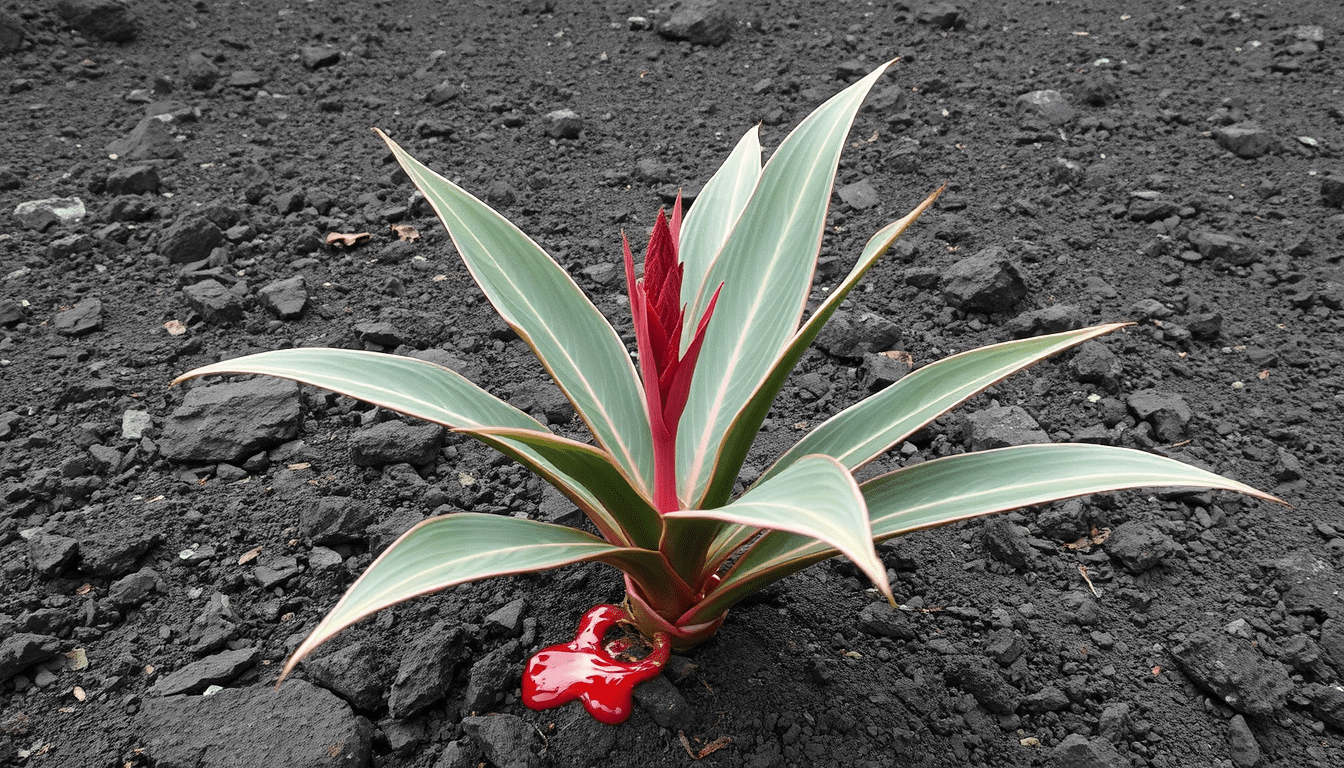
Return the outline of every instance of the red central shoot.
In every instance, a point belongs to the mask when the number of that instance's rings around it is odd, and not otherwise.
[[[680,352],[685,309],[680,303],[684,269],[678,254],[681,219],[681,200],[678,196],[669,222],[664,212],[660,211],[647,247],[642,279],[636,280],[632,253],[627,239],[623,236],[625,267],[640,366],[651,430],[654,458],[654,504],[661,514],[683,508],[677,493],[676,460],[676,440],[678,423],[688,398],[692,374],[719,291],[711,299],[684,354]]]

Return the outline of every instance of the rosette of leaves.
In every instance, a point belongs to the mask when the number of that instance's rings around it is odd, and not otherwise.
[[[735,603],[782,577],[838,554],[851,559],[889,601],[893,596],[874,544],[915,530],[1068,497],[1140,487],[1197,486],[1273,498],[1247,485],[1155,454],[1092,444],[1038,444],[951,456],[908,466],[858,483],[853,473],[950,409],[1018,370],[1124,325],[1117,323],[997,344],[928,364],[819,425],[776,459],[741,495],[732,495],[745,457],[784,382],[817,334],[872,265],[937,198],[939,191],[871,237],[844,279],[805,317],[840,152],[860,104],[889,65],[885,63],[817,108],[791,132],[763,167],[757,128],[747,131],[684,218],[679,205],[655,227],[639,280],[626,246],[627,279],[637,336],[638,366],[616,332],[569,276],[538,244],[486,204],[422,164],[379,131],[398,162],[438,214],[471,274],[494,308],[536,356],[591,432],[591,444],[565,438],[451,370],[418,359],[349,349],[299,348],[260,353],[195,369],[179,379],[222,374],[260,374],[292,379],[448,427],[502,452],[551,483],[584,513],[599,534],[510,516],[462,512],[427,519],[402,535],[371,564],[288,660],[284,672],[339,631],[392,604],[469,581],[599,560],[623,572],[631,621],[650,638],[665,633],[677,649],[692,646],[713,635]]]

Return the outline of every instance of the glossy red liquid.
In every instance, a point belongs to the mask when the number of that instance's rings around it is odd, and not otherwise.
[[[632,694],[634,686],[660,674],[670,654],[670,642],[666,635],[658,633],[652,653],[635,663],[622,661],[614,657],[629,648],[629,642],[617,641],[604,645],[602,639],[611,627],[630,618],[623,609],[612,605],[597,605],[583,615],[574,641],[545,648],[530,659],[522,679],[523,702],[535,711],[551,708],[579,699],[592,717],[606,724],[615,725],[625,721],[633,711]]]

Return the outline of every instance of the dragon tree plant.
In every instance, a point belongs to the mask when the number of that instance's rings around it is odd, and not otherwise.
[[[947,411],[1017,370],[1125,325],[1116,323],[987,346],[929,364],[815,427],[734,498],[740,468],[777,394],[818,332],[872,265],[937,197],[937,191],[871,237],[845,279],[804,319],[841,149],[859,107],[889,62],[830,99],[798,124],[763,167],[757,128],[749,129],[683,217],[679,198],[669,216],[659,212],[638,278],[628,241],[623,252],[638,364],[613,328],[567,274],[541,247],[501,215],[379,134],[441,219],[473,278],[502,318],[533,351],[591,432],[592,443],[565,438],[447,368],[417,359],[348,349],[300,348],[261,353],[198,368],[181,379],[214,374],[262,374],[292,379],[448,427],[497,449],[551,483],[583,512],[599,534],[525,519],[466,511],[427,519],[402,535],[378,557],[290,657],[283,674],[333,635],[385,607],[460,583],[596,560],[621,570],[626,584],[624,606],[597,606],[584,617],[577,638],[534,655],[523,681],[524,701],[538,709],[579,698],[595,717],[615,724],[629,715],[631,685],[658,673],[670,650],[690,648],[713,635],[736,602],[782,577],[837,554],[850,558],[888,600],[895,600],[874,544],[911,531],[1067,497],[1139,487],[1198,486],[1273,498],[1247,485],[1147,452],[1090,444],[1039,444],[957,455],[904,467],[858,484],[853,473]],[[624,623],[646,636],[653,650],[637,661],[623,660],[628,641],[603,642],[606,631]]]

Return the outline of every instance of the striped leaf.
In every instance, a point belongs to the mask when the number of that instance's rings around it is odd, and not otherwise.
[[[815,541],[818,545],[843,554],[855,563],[894,604],[884,566],[876,554],[867,509],[860,489],[851,474],[832,458],[824,456],[809,456],[801,459],[766,483],[762,483],[729,505],[711,510],[685,510],[666,514],[671,519],[715,520],[742,526],[779,532]]]
[[[657,535],[640,530],[646,524],[638,519],[638,503],[622,518],[610,512],[609,497],[642,498],[623,473],[608,457],[603,468],[593,456],[589,468],[573,465],[574,442],[556,436],[528,415],[490,394],[455,372],[425,360],[373,352],[324,348],[299,348],[265,352],[212,364],[184,374],[177,381],[214,374],[257,374],[289,379],[328,390],[473,435],[523,463],[570,498],[612,542],[628,545],[651,539],[656,545]]]
[[[703,312],[711,288],[724,284],[696,369],[688,405],[679,425],[677,462],[680,479],[680,499],[699,500],[710,479],[718,447],[731,422],[750,399],[797,328],[811,284],[840,153],[854,117],[870,88],[888,67],[886,63],[815,110],[784,141],[766,165],[751,198],[708,271],[689,315],[698,318]]]
[[[370,565],[286,662],[281,680],[308,654],[342,630],[384,608],[456,585],[491,577],[546,570],[580,562],[599,560],[616,566],[640,579],[654,579],[660,571],[660,559],[656,552],[617,547],[579,530],[516,518],[464,512],[427,519],[404,533]]]
[[[1168,458],[1131,449],[1087,444],[1038,444],[956,455],[906,467],[865,482],[860,486],[869,510],[874,540],[878,542],[906,533],[984,515],[1090,494],[1148,487],[1199,487],[1230,491],[1281,503],[1279,499],[1250,486]],[[722,612],[744,597],[801,568],[839,554],[836,549],[796,534],[772,532],[759,539],[734,565],[726,578],[685,620],[689,622]]]
[[[627,350],[613,329],[569,276],[539,245],[498,213],[445,178],[421,164],[379,131],[399,163],[441,218],[470,273],[504,321],[530,346],[598,440],[646,495],[653,486],[652,444],[642,389]]]

